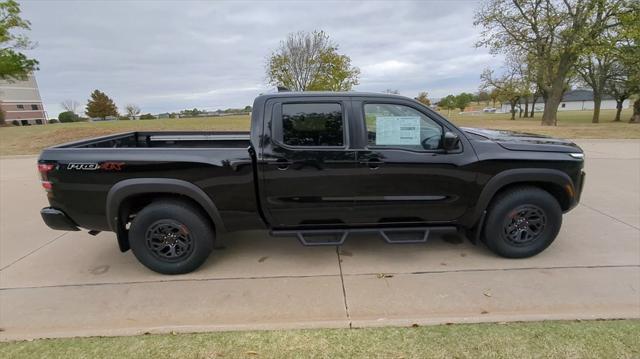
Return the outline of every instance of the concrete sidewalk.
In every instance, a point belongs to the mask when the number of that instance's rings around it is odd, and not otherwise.
[[[587,153],[587,182],[581,205],[565,216],[562,231],[554,244],[538,256],[529,259],[511,260],[495,257],[483,245],[475,246],[457,237],[435,238],[425,245],[387,245],[376,237],[363,235],[351,239],[342,247],[303,247],[294,239],[272,238],[260,231],[229,234],[222,239],[223,249],[217,250],[200,270],[187,275],[163,276],[149,271],[137,262],[131,252],[120,254],[113,234],[104,232],[94,238],[84,232],[59,232],[50,230],[43,224],[38,212],[46,203],[46,196],[39,186],[34,157],[0,158],[0,340],[43,337],[132,334],[150,332],[278,328],[347,327],[517,320],[615,318],[640,317],[640,140],[584,140],[578,141]]]

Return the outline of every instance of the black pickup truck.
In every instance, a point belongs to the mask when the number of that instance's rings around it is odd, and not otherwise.
[[[131,132],[74,142],[44,149],[37,164],[51,206],[40,211],[45,222],[52,229],[72,231],[84,228],[91,232],[115,231],[121,252],[131,248],[139,261],[154,271],[169,274],[187,273],[199,267],[213,250],[215,238],[223,232],[267,228],[272,235],[297,236],[304,245],[339,245],[352,233],[373,232],[392,243],[425,242],[432,232],[458,230],[474,242],[482,241],[496,254],[512,258],[534,256],[552,243],[560,228],[563,214],[578,204],[584,181],[582,149],[568,141],[529,134],[456,127],[438,113],[411,99],[395,95],[363,93],[303,93],[285,92],[259,96],[254,102],[250,132]]]

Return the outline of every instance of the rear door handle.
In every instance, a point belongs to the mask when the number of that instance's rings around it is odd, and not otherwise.
[[[374,170],[379,168],[384,162],[383,162],[376,158],[374,158],[364,161],[360,161],[359,163],[364,165],[368,165],[370,169]]]

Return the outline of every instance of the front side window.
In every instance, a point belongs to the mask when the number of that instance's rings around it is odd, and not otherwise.
[[[32,110],[37,110],[39,109],[38,106],[39,105],[33,104],[31,106]]]
[[[24,105],[20,104],[18,104],[17,106],[17,110],[18,109],[24,110]]]
[[[301,103],[297,104],[282,104],[282,119],[283,143],[292,146],[327,146],[340,147],[344,146],[344,132],[342,108],[340,104],[334,103]]]
[[[383,147],[404,148],[412,150],[436,150],[442,148],[441,143],[443,132],[443,127],[430,118],[418,111],[408,106],[395,104],[365,104],[364,108],[368,138],[368,145],[371,147]]]

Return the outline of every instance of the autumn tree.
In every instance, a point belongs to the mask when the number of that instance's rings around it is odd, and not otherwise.
[[[497,89],[494,88],[493,87],[489,93],[490,100],[492,101],[492,105],[495,109],[496,105],[496,101],[497,102],[499,97],[499,93]]]
[[[281,86],[294,91],[348,91],[358,84],[360,69],[351,65],[350,57],[338,53],[338,45],[331,41],[328,35],[323,31],[314,31],[310,33],[304,32],[291,33],[281,44],[279,48],[273,52],[266,65],[266,74],[269,83],[275,86]]]
[[[86,115],[91,118],[99,118],[104,119],[109,116],[118,116],[117,108],[113,100],[104,93],[98,90],[94,90],[91,95],[89,100],[86,106]]]
[[[489,47],[491,52],[513,55],[519,58],[525,58],[545,103],[542,119],[542,125],[554,125],[557,121],[557,110],[571,74],[581,56],[589,51],[606,30],[616,25],[615,18],[624,6],[627,0],[486,0],[476,15],[474,24],[482,27],[481,38],[477,45]]]
[[[431,106],[431,101],[428,96],[428,93],[423,91],[422,93],[421,91],[415,99],[419,102],[427,106]]]
[[[497,98],[502,102],[508,102],[510,106],[511,120],[515,120],[516,107],[523,95],[523,90],[526,84],[518,75],[518,72],[513,67],[509,67],[505,73],[497,76],[493,70],[487,69],[482,73],[481,78],[482,83],[481,86],[484,89],[490,89],[494,90]]]
[[[22,32],[30,30],[30,22],[20,17],[20,6],[16,1],[10,0],[5,1],[0,1],[0,79],[9,81],[18,80],[26,80],[29,74],[37,69],[38,61],[34,59],[29,58],[19,51],[30,49],[34,47],[33,43]]]
[[[476,99],[478,104],[480,104],[480,102],[484,102],[486,106],[487,105],[488,105],[490,99],[490,95],[487,91],[483,90],[480,90],[477,94]]]
[[[133,104],[128,104],[125,106],[125,110],[128,118],[133,119],[141,113],[141,110],[137,105]]]

